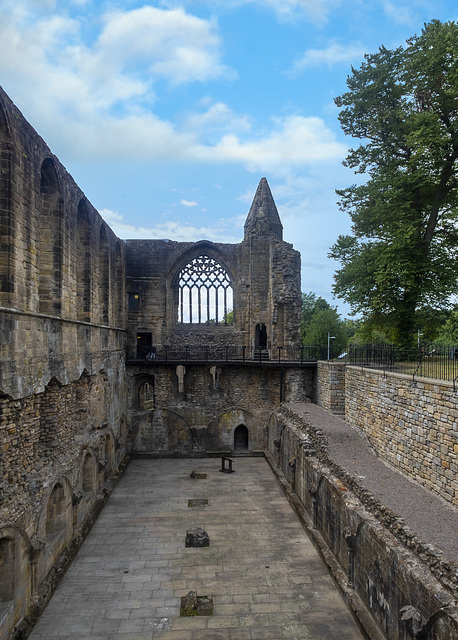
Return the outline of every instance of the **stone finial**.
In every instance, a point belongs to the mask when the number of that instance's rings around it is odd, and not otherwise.
[[[259,184],[244,226],[245,232],[245,239],[252,235],[265,236],[272,236],[281,241],[283,237],[283,227],[269,186],[266,178],[262,178]]]

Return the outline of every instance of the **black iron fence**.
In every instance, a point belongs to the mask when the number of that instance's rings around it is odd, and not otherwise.
[[[300,363],[315,362],[320,359],[327,359],[327,348],[318,346],[303,346],[297,349],[285,348],[281,346],[264,349],[230,345],[218,346],[185,345],[178,347],[163,345],[157,346],[136,346],[128,351],[128,360],[137,362],[142,361],[153,363],[158,362],[199,362],[212,363],[235,362],[257,362],[261,363],[270,362],[289,362]]]
[[[424,377],[444,380],[455,381],[458,376],[458,346],[448,345],[450,346],[429,344],[416,346],[409,348],[402,348],[392,345],[381,345],[351,346],[345,359],[348,364],[364,367],[396,372],[410,375],[414,377]]]

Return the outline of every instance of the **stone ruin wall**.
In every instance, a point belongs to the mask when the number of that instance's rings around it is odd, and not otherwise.
[[[125,330],[124,245],[109,229],[64,168],[0,88],[0,313],[0,624],[0,639],[8,638],[15,625],[38,612],[45,603],[67,558],[73,553],[106,496],[129,450],[127,416],[127,388],[125,362],[126,336]]]
[[[280,404],[280,400],[301,401],[312,398],[313,369],[288,368],[282,371],[275,367],[239,366],[221,365],[209,366],[186,365],[181,392],[176,366],[129,367],[130,381],[130,396],[133,454],[139,456],[165,456],[169,455],[192,456],[218,452],[233,453],[235,430],[242,424],[248,431],[248,452],[265,451],[267,444],[267,427],[271,414]]]
[[[247,238],[237,245],[207,242],[188,243],[159,240],[128,240],[126,246],[127,294],[139,294],[139,309],[128,311],[129,358],[135,357],[135,332],[151,332],[153,343],[160,349],[167,345],[174,349],[183,349],[183,345],[212,348],[229,346],[240,349],[246,346],[246,355],[250,357],[253,353],[256,324],[264,324],[267,328],[268,345],[273,360],[278,357],[278,346],[282,347],[282,357],[300,359],[299,332],[301,307],[300,284],[300,255],[290,244],[265,236]],[[220,263],[230,277],[233,290],[233,321],[231,325],[178,323],[178,295],[176,281],[179,272],[190,260],[202,254],[206,255]]]
[[[278,476],[281,486],[312,540],[326,562],[346,601],[372,640],[407,640],[415,637],[412,629],[401,617],[400,609],[408,605],[414,606],[426,624],[423,640],[452,640],[458,636],[458,611],[456,605],[458,594],[458,583],[455,568],[440,557],[430,545],[419,542],[394,513],[383,507],[367,490],[360,487],[357,480],[333,462],[328,456],[325,443],[318,427],[310,424],[292,411],[284,407],[273,414],[269,426],[268,460]]]

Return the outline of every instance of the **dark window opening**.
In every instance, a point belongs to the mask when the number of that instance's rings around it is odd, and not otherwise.
[[[151,352],[152,348],[152,332],[138,332],[136,340],[137,340],[137,359],[144,359]]]
[[[140,298],[138,293],[128,293],[128,310],[131,311],[137,311],[139,310]]]
[[[255,349],[267,349],[267,330],[265,324],[257,324],[255,332]]]

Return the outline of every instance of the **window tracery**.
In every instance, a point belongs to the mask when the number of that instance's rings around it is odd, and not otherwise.
[[[225,269],[214,259],[204,254],[195,257],[179,272],[178,279],[179,298],[178,303],[178,321],[182,323],[199,324],[219,323],[228,324],[232,322],[232,314],[233,292],[230,278]]]

